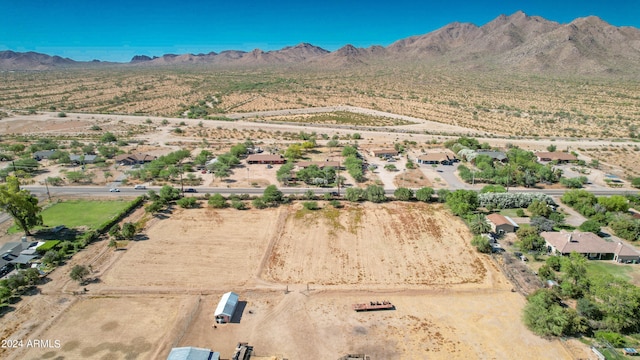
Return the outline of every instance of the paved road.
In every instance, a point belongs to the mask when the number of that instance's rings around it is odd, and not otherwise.
[[[51,195],[106,196],[118,197],[119,196],[135,196],[144,194],[149,190],[159,191],[161,187],[149,187],[145,190],[136,190],[132,187],[121,187],[119,192],[109,192],[109,188],[94,186],[66,186],[62,187],[49,187]],[[244,194],[256,195],[260,195],[264,192],[264,188],[233,188],[197,187],[198,193]],[[278,188],[285,194],[302,194],[310,190],[317,194],[322,194],[337,191],[337,188]],[[510,188],[508,192],[537,192],[544,193],[551,196],[560,196],[569,189],[538,189]],[[613,195],[618,194],[623,195],[633,191],[622,189],[585,189],[595,195]],[[46,188],[42,186],[23,186],[22,188],[30,191],[36,196],[46,195]],[[392,195],[395,189],[384,189],[387,194]],[[344,194],[344,188],[340,188],[341,194]]]
[[[54,197],[57,195],[72,195],[84,197],[101,196],[99,197],[109,196],[114,198],[124,196],[129,197],[133,197],[145,194],[149,190],[159,191],[161,187],[149,187],[145,190],[136,190],[133,188],[119,188],[121,192],[109,192],[109,188],[94,186],[66,186],[64,187],[49,187],[50,196]],[[189,195],[193,196],[204,193],[218,193],[226,195],[237,194],[262,195],[265,189],[260,188],[231,188],[199,187],[197,189],[198,193],[192,193]],[[467,188],[468,184],[461,183],[453,174],[454,166],[441,166],[440,168],[446,169],[440,175],[451,184],[455,184],[452,188],[452,190]],[[303,194],[311,189],[317,195],[339,191],[335,188],[279,188],[285,194]],[[568,189],[512,189],[508,192],[540,192],[552,196],[561,196]],[[623,195],[629,193],[631,190],[617,189],[585,189],[598,196]],[[30,191],[41,200],[47,195],[47,191],[46,187],[38,186],[31,186],[27,185],[21,187]],[[7,214],[0,211],[0,224],[12,218]],[[386,195],[393,195],[395,189],[385,189]],[[340,195],[344,195],[345,188],[340,188]],[[456,179],[448,179],[451,175]]]

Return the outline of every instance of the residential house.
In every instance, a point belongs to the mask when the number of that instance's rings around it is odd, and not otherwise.
[[[72,164],[92,164],[96,161],[97,155],[92,155],[88,154],[82,155],[71,154],[69,157]]]
[[[375,149],[370,151],[370,154],[375,157],[391,157],[396,156],[400,153],[397,150],[393,149]]]
[[[493,232],[497,234],[511,233],[516,231],[519,227],[512,219],[506,216],[496,213],[492,213],[487,216],[487,220],[488,220],[491,226]]]
[[[499,161],[503,163],[509,162],[506,153],[502,152],[503,151],[487,150],[477,150],[476,153],[478,155],[483,155],[488,156],[494,160],[495,161]]]
[[[247,157],[247,164],[284,164],[286,161],[281,154],[252,154]]]
[[[576,156],[570,153],[566,152],[537,152],[536,154],[538,162],[546,162],[555,161],[558,163],[562,163],[575,162],[578,160]]]
[[[27,265],[33,260],[39,257],[39,254],[34,250],[42,243],[34,242],[29,242],[25,237],[19,242],[9,242],[0,247],[0,269],[9,263],[14,264]]]
[[[33,159],[37,160],[38,161],[45,159],[49,159],[57,150],[41,150],[33,153]]]
[[[608,241],[590,232],[568,232],[562,231],[560,232],[543,232],[540,234],[544,239],[549,252],[560,255],[568,255],[572,252],[576,252],[584,255],[589,259],[602,260],[612,260],[620,262],[640,262],[640,252],[623,242],[619,239],[614,237],[614,241]]]
[[[125,154],[117,155],[114,159],[117,164],[124,165],[130,165],[143,164],[157,159],[157,156],[147,154],[143,153],[137,153],[133,154]]]
[[[429,153],[421,155],[417,158],[417,163],[422,164],[437,164],[450,165],[457,160],[454,154],[446,153]]]

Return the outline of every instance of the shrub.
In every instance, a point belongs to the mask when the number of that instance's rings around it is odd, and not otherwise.
[[[180,207],[185,208],[193,208],[197,206],[197,199],[194,197],[185,197],[180,199],[176,202]]]
[[[478,251],[482,253],[490,253],[491,251],[491,246],[489,242],[488,238],[485,237],[481,235],[477,235],[472,238],[471,243],[474,247],[475,246]]]
[[[263,209],[267,207],[268,206],[264,199],[262,197],[258,197],[254,199],[253,199],[252,203],[253,207],[259,209]]]
[[[307,202],[303,202],[303,207],[308,210],[318,210],[319,208],[318,203],[315,201],[305,201]]]
[[[58,117],[63,118],[67,116],[65,112],[59,112],[57,115]]]
[[[596,331],[595,335],[597,339],[602,340],[603,340],[610,343],[613,347],[620,348],[625,346],[626,342],[624,338],[621,334],[613,332],[603,331]]]
[[[335,200],[331,200],[330,199],[329,204],[335,208],[341,208],[342,206],[341,202],[337,200],[333,199]]]
[[[591,232],[597,234],[600,232],[601,228],[600,224],[597,221],[593,220],[588,220],[584,222],[579,226],[580,230],[584,232]]]
[[[214,208],[224,208],[228,206],[227,201],[221,194],[217,193],[209,197],[208,201],[208,205]]]
[[[231,205],[234,209],[239,210],[244,210],[247,208],[245,203],[239,200],[235,199],[236,200],[232,200]]]
[[[432,201],[432,198],[435,193],[434,189],[433,189],[429,187],[424,187],[416,191],[415,196],[417,200],[424,202],[428,202]]]
[[[403,201],[408,201],[412,199],[413,197],[413,192],[412,190],[408,188],[401,187],[396,189],[394,193],[394,197],[398,200]]]

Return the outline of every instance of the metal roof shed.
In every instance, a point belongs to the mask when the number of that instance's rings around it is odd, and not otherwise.
[[[178,348],[173,348],[166,360],[219,360],[220,353],[214,352],[208,349],[192,347],[182,347]]]
[[[235,310],[238,303],[239,297],[236,293],[232,292],[228,292],[223,295],[214,313],[216,322],[221,323],[226,323],[230,322]]]

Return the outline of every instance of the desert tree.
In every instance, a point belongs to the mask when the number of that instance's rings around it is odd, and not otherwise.
[[[89,269],[86,266],[82,265],[75,265],[72,269],[70,273],[70,278],[75,281],[80,282],[78,283],[83,284],[86,278],[90,273]]]
[[[43,224],[41,213],[42,209],[38,204],[38,199],[28,191],[20,189],[19,182],[16,177],[8,176],[6,184],[0,185],[0,208],[11,216],[19,227],[24,231],[25,235],[30,235],[30,229],[36,226]]]

